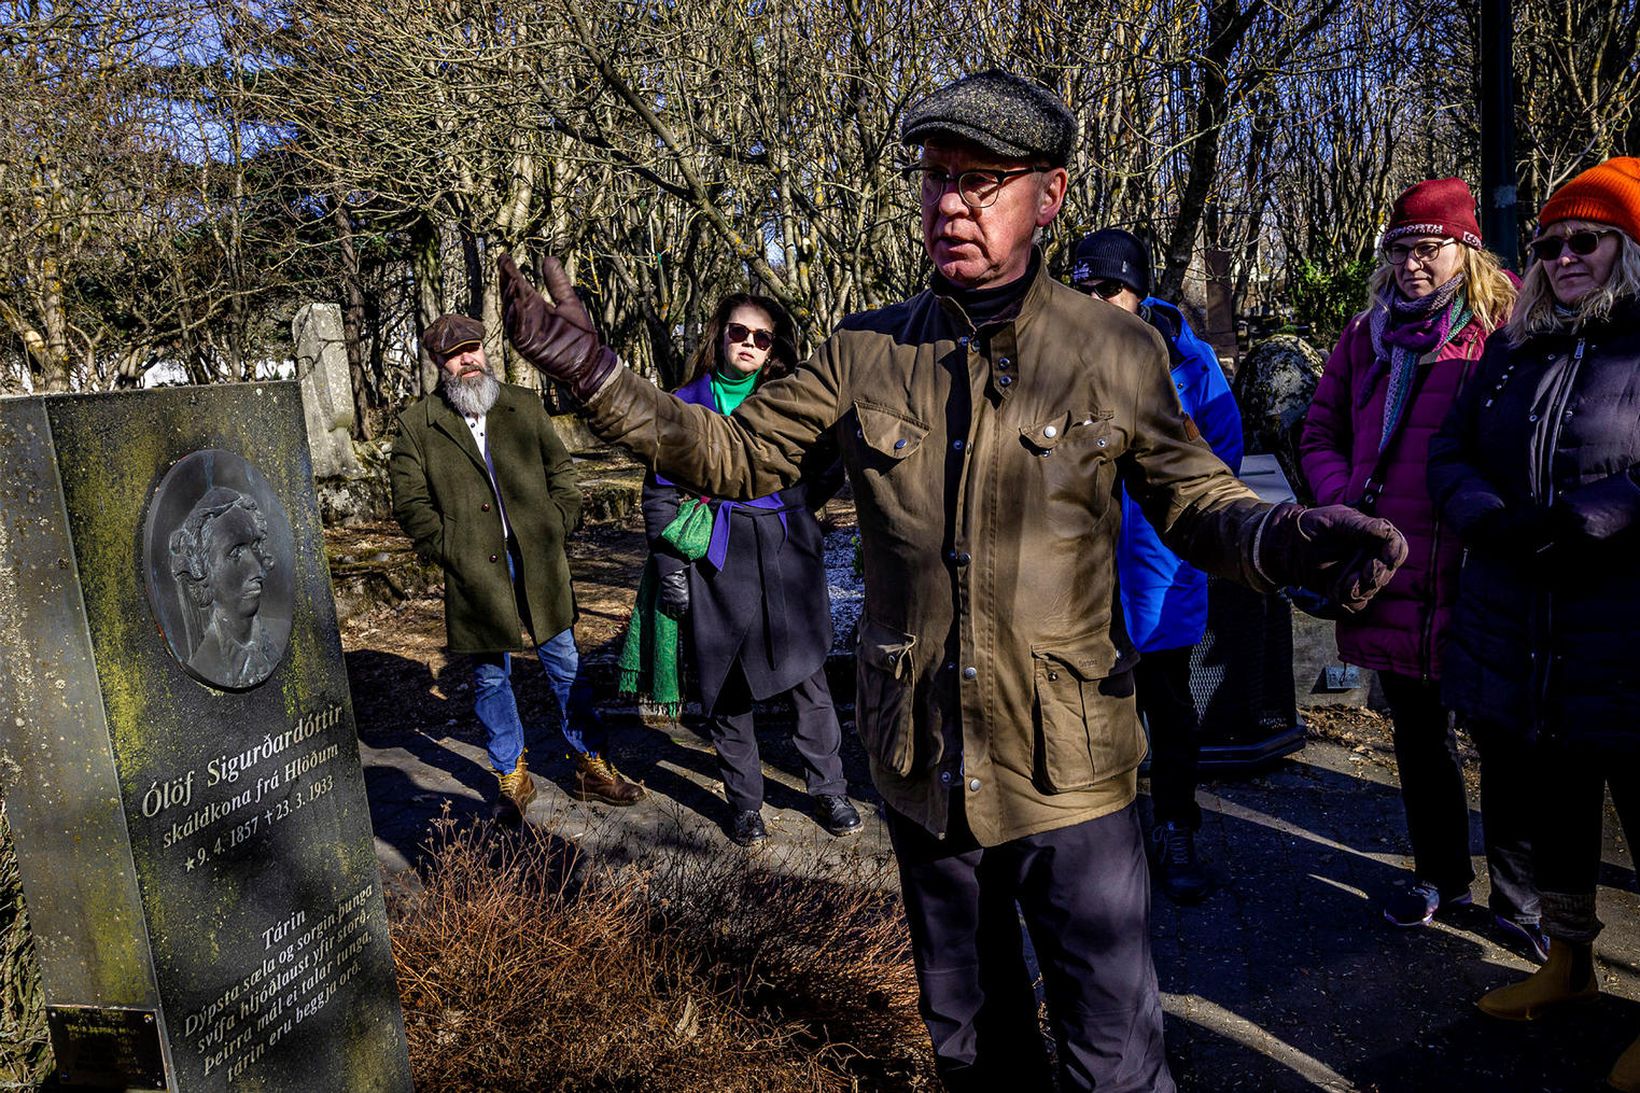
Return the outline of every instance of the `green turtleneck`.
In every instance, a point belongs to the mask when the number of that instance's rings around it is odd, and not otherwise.
[[[744,399],[751,393],[761,369],[744,374],[739,373],[727,374],[721,370],[714,372],[711,377],[711,388],[719,411],[726,416],[732,414]]]

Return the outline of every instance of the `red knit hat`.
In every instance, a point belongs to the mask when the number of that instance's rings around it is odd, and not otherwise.
[[[1406,235],[1432,235],[1450,237],[1478,250],[1483,246],[1480,229],[1475,216],[1475,201],[1467,184],[1459,177],[1421,181],[1408,189],[1396,200],[1383,238],[1384,242]]]
[[[1592,221],[1617,227],[1633,240],[1640,241],[1640,157],[1615,157],[1579,174],[1556,190],[1539,214],[1540,227],[1570,219]]]

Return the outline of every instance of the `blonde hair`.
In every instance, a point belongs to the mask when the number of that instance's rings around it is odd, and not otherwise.
[[[1503,270],[1500,261],[1492,252],[1455,241],[1460,250],[1460,271],[1465,277],[1464,290],[1469,308],[1483,331],[1490,333],[1506,323],[1516,302],[1515,284]],[[1382,306],[1383,293],[1393,285],[1395,267],[1383,258],[1368,282],[1367,309],[1369,313]]]
[[[1640,245],[1625,233],[1608,225],[1592,221],[1579,221],[1615,231],[1619,241],[1619,251],[1610,276],[1605,284],[1585,294],[1566,316],[1554,294],[1543,262],[1533,260],[1525,276],[1515,308],[1507,326],[1509,345],[1518,347],[1534,336],[1560,331],[1577,332],[1589,324],[1608,318],[1619,302],[1640,297]]]

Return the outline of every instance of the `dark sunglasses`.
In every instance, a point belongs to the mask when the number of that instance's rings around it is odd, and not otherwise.
[[[728,323],[725,328],[725,334],[731,344],[742,344],[750,337],[753,344],[757,349],[766,351],[771,348],[774,342],[774,334],[768,330],[751,328],[739,323]]]
[[[1102,299],[1111,299],[1122,292],[1126,285],[1122,282],[1114,280],[1103,280],[1095,282],[1085,282],[1077,287],[1086,294],[1095,295]]]
[[[1601,230],[1577,230],[1565,236],[1553,235],[1542,236],[1531,241],[1528,246],[1533,258],[1538,261],[1551,262],[1559,258],[1564,248],[1569,248],[1574,255],[1587,256],[1595,251],[1604,237],[1615,233],[1615,229]]]

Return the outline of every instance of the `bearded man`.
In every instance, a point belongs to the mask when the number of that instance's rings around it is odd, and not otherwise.
[[[488,734],[488,754],[498,779],[501,801],[523,814],[536,791],[525,760],[524,733],[510,679],[511,653],[534,650],[556,695],[560,728],[576,759],[575,797],[629,806],[645,795],[643,787],[624,778],[605,754],[606,740],[582,678],[572,629],[576,608],[564,543],[579,522],[581,499],[570,455],[556,433],[537,393],[499,382],[485,355],[483,323],[463,315],[445,314],[428,326],[422,340],[441,372],[438,391],[401,412],[389,462],[394,516],[421,554],[444,568],[446,637],[451,652],[472,655],[476,715]]]

